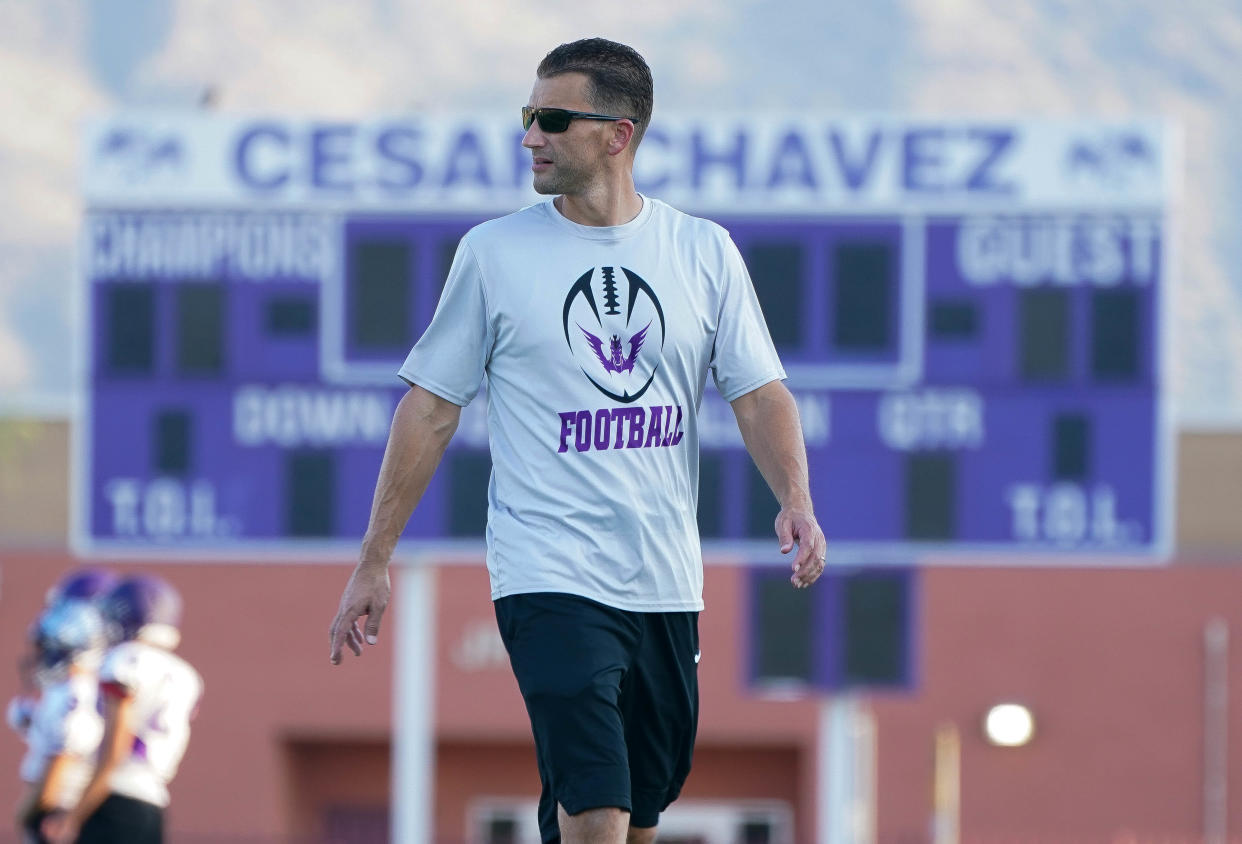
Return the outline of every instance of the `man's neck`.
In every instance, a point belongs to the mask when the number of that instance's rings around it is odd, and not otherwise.
[[[636,191],[631,179],[627,185],[618,190],[603,189],[574,194],[561,195],[554,199],[554,205],[565,218],[580,225],[599,227],[623,225],[635,219],[642,210],[644,200]]]

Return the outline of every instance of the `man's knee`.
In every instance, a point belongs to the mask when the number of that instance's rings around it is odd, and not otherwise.
[[[568,814],[563,807],[558,804],[558,820],[563,844],[594,844],[598,842],[615,842],[619,844],[626,840],[629,817],[629,812],[616,807],[604,807],[585,810],[573,815]]]
[[[652,844],[656,839],[657,827],[644,827],[642,828],[630,826],[627,833],[626,844]]]

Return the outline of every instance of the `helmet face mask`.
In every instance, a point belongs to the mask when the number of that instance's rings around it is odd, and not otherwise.
[[[107,644],[104,621],[97,608],[90,602],[78,600],[67,600],[47,609],[40,617],[35,626],[34,639],[37,655],[36,675],[44,682],[62,677],[73,665],[85,665],[98,660]]]

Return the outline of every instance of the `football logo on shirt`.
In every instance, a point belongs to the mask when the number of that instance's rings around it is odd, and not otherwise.
[[[659,364],[665,337],[665,320],[661,306],[651,287],[636,273],[623,267],[596,267],[582,274],[572,286],[565,300],[563,315],[565,337],[570,350],[585,376],[603,394],[616,401],[630,403],[641,397],[652,383]]]

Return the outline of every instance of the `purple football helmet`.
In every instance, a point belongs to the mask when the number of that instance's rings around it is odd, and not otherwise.
[[[117,582],[117,576],[105,569],[88,567],[72,571],[63,576],[46,594],[45,605],[51,607],[62,602],[71,600],[90,601],[98,598],[115,586]]]
[[[136,638],[143,629],[152,626],[157,626],[174,631],[178,630],[181,621],[182,601],[179,592],[162,578],[152,575],[134,575],[123,578],[110,590],[100,598],[99,606],[105,622],[109,628],[109,637],[114,643]]]

